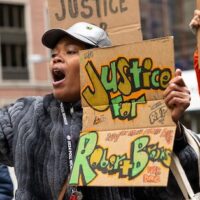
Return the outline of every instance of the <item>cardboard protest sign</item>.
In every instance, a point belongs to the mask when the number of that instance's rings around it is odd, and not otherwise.
[[[163,97],[163,92],[174,73],[174,62],[173,39],[170,37],[159,39],[146,41],[125,45],[101,49],[85,50],[80,53],[81,71],[81,93],[83,109],[83,126],[69,183],[71,185],[98,186],[166,186],[167,182],[175,132],[175,126],[171,118],[171,115],[164,102]]]
[[[122,44],[127,44],[136,41],[142,41],[142,36],[140,20],[139,0],[104,0],[48,0],[48,8],[50,20],[50,28],[66,28],[77,22],[83,21],[92,23],[97,25],[101,27],[107,31],[112,41],[113,45]]]
[[[198,28],[197,35],[197,45],[198,51],[200,48],[200,31]],[[200,11],[200,0],[196,0],[196,5],[197,9],[199,9]],[[199,50],[198,52],[198,63],[200,63],[200,52]],[[200,64],[199,65],[199,70],[200,68]]]

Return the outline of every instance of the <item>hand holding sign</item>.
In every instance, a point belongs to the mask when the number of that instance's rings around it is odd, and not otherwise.
[[[186,86],[183,79],[181,75],[181,70],[179,69],[177,69],[175,73],[175,78],[170,81],[169,83],[169,87],[164,91],[164,95],[165,102],[168,107],[171,111],[172,115],[172,118],[175,123],[178,123],[178,121],[183,114],[187,107],[189,106],[191,98],[190,96],[190,92]]]

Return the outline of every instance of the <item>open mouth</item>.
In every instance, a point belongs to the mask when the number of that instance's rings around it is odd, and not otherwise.
[[[53,69],[52,71],[52,75],[54,82],[58,82],[64,80],[65,79],[65,75],[63,71],[59,69]]]

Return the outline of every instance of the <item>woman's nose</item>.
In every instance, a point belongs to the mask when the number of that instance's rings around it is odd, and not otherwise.
[[[56,63],[63,62],[63,58],[61,56],[57,55],[56,54],[54,58],[53,56],[53,63]]]

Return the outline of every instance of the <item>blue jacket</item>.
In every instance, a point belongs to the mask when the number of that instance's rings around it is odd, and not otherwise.
[[[0,200],[12,200],[13,196],[13,184],[9,174],[8,168],[6,166],[2,165],[0,165]]]

